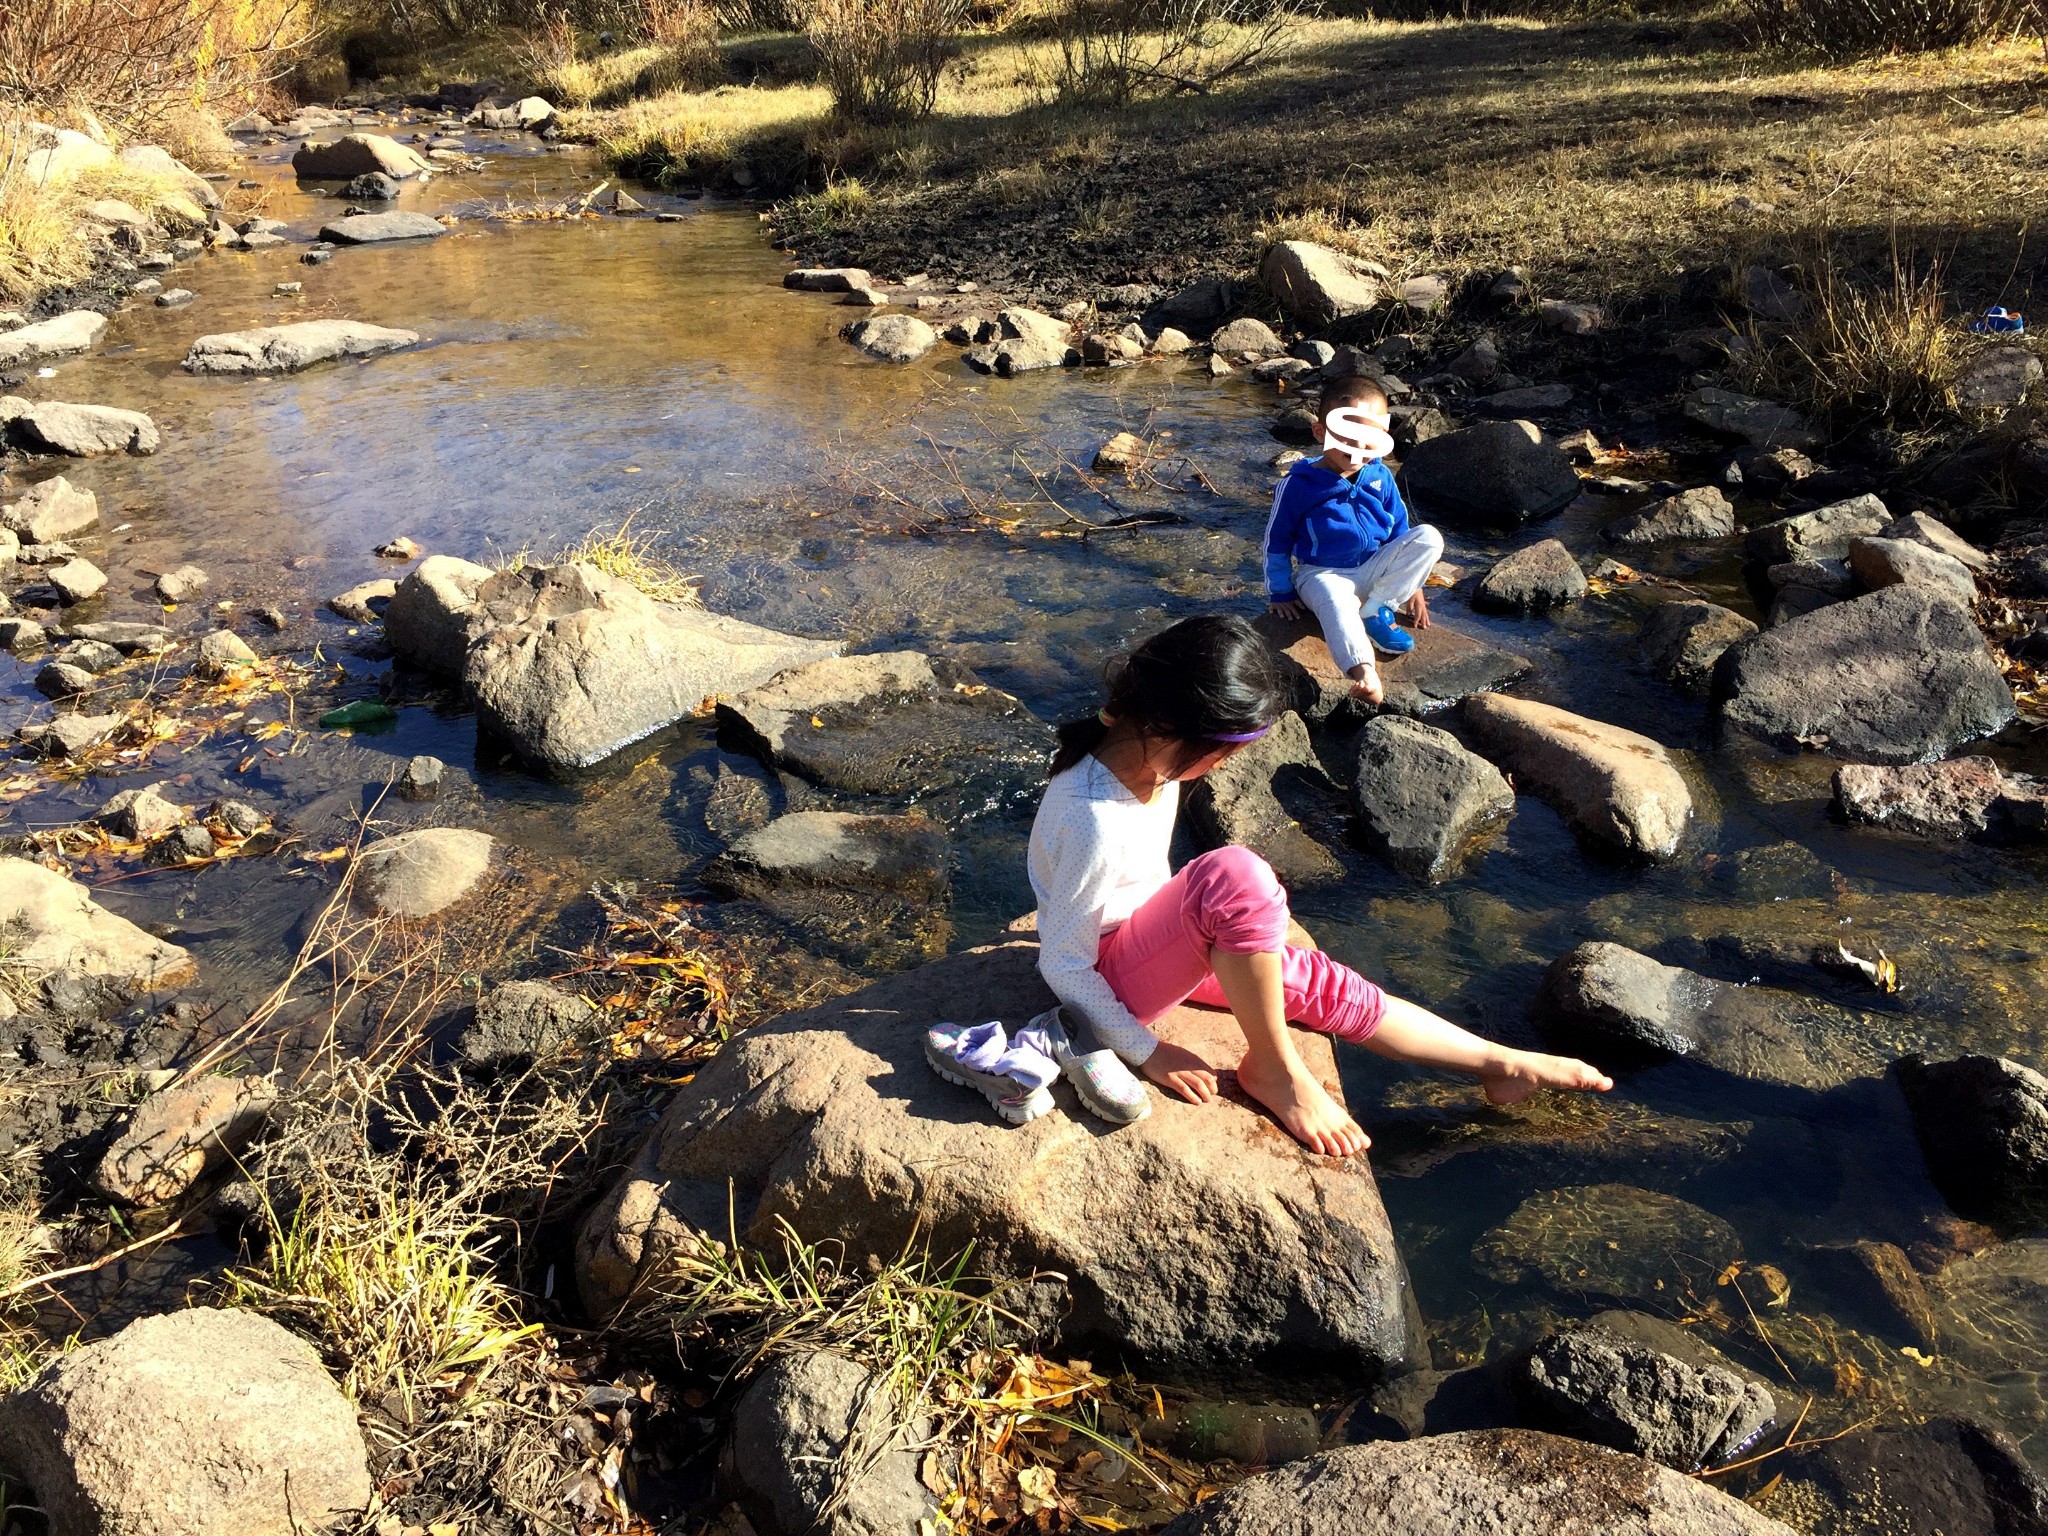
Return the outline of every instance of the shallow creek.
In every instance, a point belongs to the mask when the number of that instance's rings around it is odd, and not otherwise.
[[[722,755],[705,727],[683,728],[576,784],[550,784],[477,749],[473,722],[320,606],[326,596],[397,568],[371,551],[390,536],[481,561],[551,551],[629,515],[723,612],[868,649],[911,647],[956,657],[1051,721],[1093,708],[1096,669],[1121,645],[1189,612],[1260,605],[1255,551],[1272,476],[1271,389],[1174,363],[981,380],[946,345],[908,369],[864,363],[835,334],[854,312],[784,289],[753,211],[638,196],[681,220],[489,221],[491,206],[569,198],[603,177],[589,157],[491,140],[488,169],[407,190],[399,206],[465,216],[447,237],[298,263],[304,239],[345,205],[294,185],[281,147],[262,151],[234,205],[287,221],[294,243],[259,254],[210,252],[163,277],[200,295],[180,310],[131,303],[96,350],[24,392],[149,410],[165,437],[157,456],[65,467],[100,496],[108,535],[83,546],[113,580],[81,617],[156,619],[152,573],[193,561],[243,610],[277,604],[292,617],[282,637],[239,623],[251,640],[323,657],[319,705],[384,693],[402,704],[395,726],[256,755],[234,730],[152,765],[183,803],[238,794],[328,848],[412,753],[446,758],[455,784],[437,806],[381,805],[390,830],[430,819],[480,825],[521,851],[534,913],[558,911],[597,881],[682,882],[718,847],[703,812]],[[1490,1112],[1476,1095],[1350,1052],[1344,1071],[1412,1270],[1439,1368],[1472,1363],[1618,1300],[1691,1323],[1781,1384],[1786,1418],[1812,1392],[1811,1428],[1951,1405],[1988,1415],[2048,1458],[2048,1260],[2028,1246],[1996,1277],[1955,1264],[1933,1289],[1940,1339],[1911,1350],[1804,1257],[1811,1245],[1871,1237],[1908,1246],[1930,1271],[1970,1236],[1944,1217],[1893,1096],[1868,1082],[1826,1094],[1746,1088],[1682,1064],[1631,1075],[1609,1100]],[[1646,676],[1632,639],[1639,599],[1624,588],[1542,621],[1488,621],[1455,592],[1437,595],[1443,621],[1531,656],[1537,671],[1519,691],[1644,731],[1686,751],[1704,815],[1688,855],[1665,869],[1626,868],[1584,853],[1551,810],[1525,797],[1510,827],[1453,882],[1425,890],[1348,851],[1345,881],[1298,892],[1296,909],[1323,945],[1378,980],[1482,1031],[1533,1044],[1527,1008],[1545,964],[1580,940],[1606,937],[1742,982],[1760,945],[1840,943],[1897,961],[1902,993],[1834,992],[1890,1050],[2001,1051],[2038,1066],[2048,954],[2042,856],[1917,843],[1838,827],[1825,814],[1831,764],[1711,745],[1704,710]],[[289,857],[122,878],[106,898],[128,916],[177,929],[221,995],[248,999],[275,984],[331,874]],[[1568,1277],[1605,1253],[1641,1258],[1638,1290],[1506,1281],[1473,1248],[1538,1190],[1621,1183],[1677,1195],[1733,1224],[1745,1267],[1681,1281],[1620,1218],[1582,1231],[1568,1202],[1532,1238]],[[1198,465],[1213,491],[1168,468],[1174,488],[1108,492],[1064,471],[1050,484],[1075,515],[1099,522],[1133,511],[1183,520],[1090,535],[1042,503],[1016,526],[905,534],[910,502],[950,500],[935,466],[951,461],[971,487],[1017,499],[1120,429],[1150,429]],[[1032,902],[1022,865],[1035,784],[985,784],[935,807],[956,837],[949,945],[982,943]],[[193,336],[325,315],[418,329],[418,349],[277,379],[190,378],[177,366]],[[11,807],[10,833],[66,823],[124,786],[104,779],[32,795]],[[1598,526],[1637,502],[1586,496],[1550,528],[1594,563]],[[1737,567],[1668,567],[1715,600],[1756,613]],[[43,713],[31,660],[2,663],[11,725]],[[859,971],[904,955],[846,938],[814,947]],[[2017,731],[1994,754],[2040,772],[2048,753]],[[1469,567],[1504,547],[1452,537],[1450,558]],[[201,601],[172,616],[174,628],[199,628]]]

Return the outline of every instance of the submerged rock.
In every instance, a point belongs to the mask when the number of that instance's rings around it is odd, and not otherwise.
[[[1583,1532],[1600,1536],[1794,1536],[1790,1529],[1713,1487],[1643,1458],[1532,1430],[1496,1429],[1342,1447],[1250,1478],[1205,1501],[1165,1526],[1161,1536],[1350,1536],[1383,1531],[1404,1536],[1527,1536],[1534,1532]]]
[[[1723,721],[1788,750],[1808,747],[1840,756],[1882,763],[1905,763],[1943,756],[1965,742],[1997,732],[2015,716],[2015,702],[1968,608],[1952,597],[1903,584],[1814,611],[1770,630],[1731,653]]]
[[[137,1106],[101,1160],[92,1182],[111,1198],[143,1209],[164,1204],[184,1193],[209,1172],[226,1166],[247,1147],[264,1125],[276,1100],[275,1087],[267,1077],[253,1075],[240,1078],[205,1074],[152,1094]]]
[[[1149,1117],[1111,1133],[1084,1117],[1064,1083],[1053,1089],[1062,1111],[1013,1129],[999,1124],[976,1095],[938,1080],[922,1059],[922,1029],[940,1019],[1025,1021],[1054,1001],[1036,973],[1036,945],[1019,942],[965,953],[745,1032],[685,1086],[621,1183],[586,1222],[578,1243],[578,1282],[592,1311],[609,1316],[676,1245],[738,1231],[741,1242],[774,1245],[779,1218],[807,1239],[831,1238],[852,1253],[896,1254],[913,1237],[937,1256],[972,1248],[976,1272],[997,1278],[1056,1273],[1068,1277],[1070,1308],[1047,1285],[1006,1292],[1006,1306],[1058,1327],[1064,1349],[1101,1348],[1172,1381],[1271,1372],[1301,1381],[1372,1374],[1410,1359],[1419,1346],[1404,1270],[1367,1164],[1310,1156],[1238,1097],[1199,1107],[1154,1093]],[[1161,1022],[1161,1036],[1198,1050],[1225,1050],[1236,1029],[1225,1015],[1184,1007]],[[1334,1057],[1322,1036],[1298,1038],[1309,1068],[1334,1086]]]
[[[0,396],[0,428],[15,447],[26,452],[91,457],[122,453],[144,456],[157,452],[161,440],[157,427],[147,414],[113,407],[48,401],[32,403],[15,396]]]
[[[864,815],[824,811],[802,811],[781,816],[744,835],[708,865],[700,877],[708,889],[729,896],[763,896],[793,888],[830,888],[893,892],[928,900],[941,894],[947,885],[946,842],[943,830],[920,812],[903,815]]]
[[[584,998],[545,981],[506,981],[486,989],[478,1000],[474,1020],[459,1038],[458,1049],[465,1059],[480,1066],[546,1058],[575,1043],[590,1039],[601,1016]]]
[[[1527,420],[1481,423],[1415,443],[1401,464],[1400,486],[1420,517],[1455,524],[1507,529],[1559,511],[1577,497],[1580,481],[1566,453]]]
[[[1835,808],[1846,821],[1931,837],[1965,837],[1985,835],[1992,827],[1993,813],[2006,789],[2006,777],[1992,758],[1973,756],[1933,763],[1886,767],[1846,764],[1834,775]]]
[[[1558,539],[1548,539],[1514,552],[1496,563],[1483,577],[1472,598],[1475,609],[1520,614],[1542,613],[1572,603],[1587,594],[1587,578],[1568,548]]]
[[[1669,752],[1650,738],[1551,706],[1487,693],[1466,702],[1466,722],[1477,745],[1516,777],[1518,788],[1546,800],[1582,835],[1619,852],[1656,859],[1674,855],[1692,817],[1692,797]]]
[[[2048,1220],[2048,1078],[2026,1066],[2001,1057],[1973,1054],[1937,1063],[1915,1054],[1901,1059],[1895,1069],[1933,1178],[1953,1207],[1966,1216],[1998,1222],[2032,1224]]]
[[[23,858],[0,857],[0,930],[11,934],[11,963],[32,975],[56,973],[101,977],[152,989],[183,981],[193,973],[192,958],[184,949],[159,939],[95,902],[85,888],[64,876]],[[106,718],[70,717],[97,731]]]
[[[1645,621],[1640,635],[1645,657],[1653,673],[1693,697],[1705,698],[1711,693],[1715,667],[1728,648],[1759,633],[1754,622],[1726,608],[1705,601],[1687,600],[1659,604]]]
[[[417,332],[345,320],[319,320],[197,337],[191,345],[183,364],[187,372],[209,374],[264,374],[296,371],[338,358],[368,356],[414,345],[421,339]]]
[[[1473,1248],[1473,1260],[1483,1273],[1505,1284],[1538,1282],[1568,1294],[1655,1302],[1684,1295],[1690,1289],[1710,1292],[1716,1276],[1743,1256],[1740,1240],[1729,1223],[1683,1200],[1628,1185],[1608,1183],[1542,1191],[1524,1200],[1506,1221],[1483,1234]]]
[[[1291,886],[1341,878],[1344,869],[1334,854],[1301,826],[1287,806],[1306,797],[1334,804],[1335,791],[1321,765],[1301,717],[1291,711],[1282,715],[1265,737],[1243,747],[1188,788],[1182,811],[1194,840],[1205,850],[1239,843],[1264,857],[1284,884]]]
[[[447,233],[447,228],[429,215],[405,210],[395,210],[382,213],[347,217],[325,224],[320,231],[320,239],[338,244],[355,245],[437,237]]]
[[[1412,877],[1433,882],[1450,876],[1480,838],[1513,815],[1514,790],[1494,766],[1463,747],[1450,733],[1418,721],[1384,716],[1368,721],[1359,736],[1351,792],[1362,842],[1390,866]]]
[[[2033,1470],[2021,1448],[2002,1431],[1973,1419],[1942,1415],[1912,1427],[1861,1428],[1783,1453],[1770,1463],[1777,1486],[1757,1500],[1768,1509],[1784,1508],[1789,1518],[1806,1515],[1800,1526],[1814,1536],[2034,1536],[2048,1534],[2048,1484]]]
[[[364,847],[356,859],[354,893],[377,914],[418,919],[436,915],[469,895],[488,873],[496,843],[488,834],[468,829],[439,827],[420,829],[380,839]]]
[[[371,1503],[372,1484],[354,1409],[328,1374],[315,1348],[255,1311],[198,1307],[142,1318],[113,1335],[62,1354],[27,1387],[0,1400],[0,1439],[55,1533],[125,1532],[151,1536],[272,1536],[354,1517]]]
[[[468,652],[464,678],[476,699],[479,722],[503,737],[527,760],[552,771],[581,769],[698,711],[715,696],[742,692],[791,667],[838,655],[840,644],[788,635],[685,605],[657,603],[625,582],[583,564],[498,572],[478,588],[479,624],[486,631]]]
[[[1702,1369],[1600,1327],[1584,1326],[1550,1335],[1535,1346],[1516,1371],[1516,1387],[1530,1427],[1567,1435],[1646,1458],[1686,1473],[1732,1460],[1764,1433],[1777,1416],[1773,1396],[1756,1382],[1720,1368]]]

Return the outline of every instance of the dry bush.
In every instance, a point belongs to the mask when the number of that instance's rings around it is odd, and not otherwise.
[[[774,33],[795,32],[803,30],[803,0],[711,0],[711,7],[718,26],[727,33]]]
[[[1186,92],[1205,94],[1268,57],[1306,12],[1292,0],[1070,0],[1056,21],[1060,55],[1054,85],[1061,99],[1123,105],[1137,98]]]
[[[808,0],[803,31],[819,55],[837,113],[863,123],[899,121],[929,116],[935,104],[941,74],[955,55],[957,34],[968,22],[968,0]]]
[[[1749,9],[1759,28],[1772,40],[1813,48],[1834,56],[1933,51],[2005,39],[2028,33],[2048,33],[2048,6],[2041,0],[1749,0]]]

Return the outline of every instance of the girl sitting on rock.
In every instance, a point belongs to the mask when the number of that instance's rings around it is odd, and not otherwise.
[[[1175,874],[1167,861],[1181,789],[1272,728],[1285,706],[1273,655],[1256,631],[1239,617],[1207,616],[1184,620],[1148,640],[1109,669],[1109,699],[1096,718],[1064,726],[1030,841],[1029,874],[1037,897],[1041,973],[1061,1002],[1065,1024],[1081,1050],[1106,1046],[1152,1081],[1195,1103],[1213,1102],[1218,1094],[1217,1067],[1184,1048],[1158,1039],[1148,1027],[1185,1000],[1229,1008],[1245,1034],[1247,1050],[1236,1068],[1239,1084],[1311,1151],[1343,1157],[1368,1147],[1368,1137],[1304,1066],[1288,1034],[1287,1021],[1360,1044],[1394,1060],[1477,1075],[1493,1103],[1515,1103],[1542,1087],[1606,1091],[1612,1081],[1583,1061],[1514,1050],[1490,1042],[1382,989],[1320,951],[1287,945],[1289,914],[1285,894],[1266,860],[1238,845],[1200,855]]]

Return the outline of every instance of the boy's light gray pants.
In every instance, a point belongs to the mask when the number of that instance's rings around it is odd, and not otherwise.
[[[1364,615],[1384,606],[1398,607],[1420,589],[1443,552],[1443,537],[1433,526],[1414,526],[1379,549],[1362,565],[1348,569],[1302,565],[1296,568],[1296,591],[1318,618],[1325,639],[1340,671],[1374,660],[1374,652],[1364,626]]]

